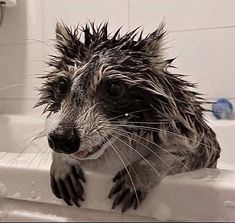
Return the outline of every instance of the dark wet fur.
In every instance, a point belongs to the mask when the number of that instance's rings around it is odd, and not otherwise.
[[[165,37],[164,24],[161,24],[157,30],[145,37],[138,33],[137,29],[130,32],[123,36],[119,35],[121,30],[109,35],[107,23],[96,26],[92,23],[81,28],[77,27],[73,30],[62,24],[57,24],[57,41],[55,45],[59,55],[52,56],[48,64],[54,69],[43,77],[45,81],[41,89],[41,98],[37,105],[46,105],[45,112],[54,113],[61,111],[63,115],[61,122],[65,125],[74,125],[75,121],[79,124],[76,128],[86,125],[90,126],[91,131],[99,128],[108,133],[110,124],[121,133],[115,125],[125,119],[128,126],[122,126],[122,130],[144,137],[151,135],[152,143],[142,142],[157,153],[159,157],[149,154],[146,158],[159,173],[158,177],[147,163],[144,168],[140,168],[140,163],[143,159],[133,163],[127,169],[131,172],[133,167],[142,180],[145,187],[139,185],[133,173],[133,180],[136,186],[135,192],[125,169],[114,178],[114,186],[110,192],[109,197],[114,197],[113,209],[122,202],[122,210],[124,211],[133,205],[136,209],[139,205],[136,200],[143,200],[152,187],[158,184],[163,176],[208,167],[215,167],[220,153],[220,148],[215,134],[205,121],[203,114],[205,110],[202,106],[204,101],[200,94],[194,91],[195,85],[184,80],[182,75],[168,72],[168,68],[172,66],[173,59],[165,59],[162,51],[162,43]],[[114,99],[107,96],[106,92],[110,82],[117,82],[123,86],[124,94],[121,98]],[[58,94],[57,86],[62,77],[69,82],[69,90],[65,95]],[[54,178],[58,161],[55,157],[53,168],[51,173],[53,185],[60,182]],[[67,201],[74,200],[67,192],[67,197],[63,198],[57,191],[55,195]],[[84,37],[84,42],[79,38],[81,33]],[[65,184],[71,185],[64,177]],[[129,117],[125,118],[125,113],[130,113]],[[103,132],[100,137],[106,137]],[[88,140],[94,137],[89,135]],[[84,113],[88,114],[81,118]],[[169,166],[165,166],[165,161]],[[72,193],[77,198],[75,192]]]

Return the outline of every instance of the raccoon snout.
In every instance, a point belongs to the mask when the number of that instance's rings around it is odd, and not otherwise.
[[[78,151],[80,146],[80,138],[76,128],[72,127],[67,127],[62,125],[58,125],[57,128],[48,134],[48,143],[51,149],[52,149],[56,152],[61,153],[70,154],[74,153]]]

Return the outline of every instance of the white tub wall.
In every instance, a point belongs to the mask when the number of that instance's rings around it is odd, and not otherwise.
[[[130,0],[130,18],[129,23],[131,29],[139,25],[143,25],[147,32],[154,30],[158,21],[165,18],[170,33],[167,39],[170,47],[168,55],[179,56],[175,63],[182,73],[191,75],[188,79],[199,83],[200,90],[206,94],[208,98],[229,97],[235,97],[235,91],[234,85],[235,77],[235,70],[234,66],[235,54],[235,24],[235,1],[231,0],[179,0],[175,1],[167,0]],[[217,27],[217,30],[199,30],[211,28],[209,27]],[[234,26],[234,29],[225,29],[229,26]]]
[[[128,0],[122,0],[113,2],[106,0],[97,1],[93,0],[85,1],[68,1],[59,1],[29,0],[17,0],[17,7],[11,9],[7,9],[5,22],[4,26],[0,28],[0,36],[0,66],[1,70],[0,83],[0,88],[6,87],[13,84],[25,84],[25,87],[21,86],[0,92],[0,113],[23,114],[21,113],[40,114],[41,108],[33,112],[32,107],[35,103],[37,99],[37,92],[33,89],[38,86],[39,81],[31,74],[38,74],[42,73],[45,67],[42,61],[47,58],[47,54],[53,52],[46,44],[52,44],[51,39],[55,39],[54,30],[56,21],[62,18],[68,24],[75,25],[80,21],[84,22],[89,19],[93,19],[97,21],[107,21],[112,17],[111,25],[114,30],[124,24],[127,26],[123,29],[127,32],[128,16]],[[44,42],[44,44],[30,39],[35,39]]]
[[[18,0],[16,7],[6,9],[4,22],[2,27],[0,27],[0,66],[1,70],[0,83],[0,88],[9,87],[7,86],[21,84],[21,86],[7,89],[9,90],[0,91],[0,113],[25,113],[30,110],[36,98],[36,94],[33,89],[37,85],[35,80],[36,79],[29,75],[42,72],[43,68],[42,55],[43,54],[41,45],[30,39],[41,39],[41,33],[40,20],[41,14],[40,3],[36,0]]]
[[[53,44],[55,37],[55,30],[56,22],[63,20],[65,24],[73,26],[77,26],[79,24],[84,25],[88,21],[96,21],[97,23],[109,21],[109,28],[110,32],[113,32],[122,26],[123,26],[122,34],[128,32],[128,0],[121,0],[117,1],[103,0],[95,1],[97,0],[73,0],[69,1],[61,0],[52,0],[48,1],[46,0],[42,0],[43,30],[43,40],[49,45]],[[53,53],[54,54],[53,50],[48,47],[46,47],[44,52],[45,60],[48,58],[47,55]]]
[[[32,111],[31,109],[35,102],[37,97],[34,87],[38,85],[39,80],[27,75],[42,73],[45,68],[42,61],[46,59],[47,54],[53,52],[49,47],[44,44],[31,40],[25,39],[36,39],[51,45],[54,35],[55,21],[62,19],[68,24],[75,25],[79,22],[83,23],[89,19],[99,21],[97,22],[110,20],[111,31],[124,24],[123,32],[134,28],[140,25],[145,27],[146,32],[152,31],[164,17],[167,23],[167,27],[170,31],[167,46],[172,47],[166,52],[173,57],[179,56],[175,63],[180,72],[191,75],[187,78],[199,83],[199,90],[206,94],[208,98],[229,97],[235,96],[235,74],[234,62],[235,56],[235,29],[226,27],[235,25],[235,2],[231,0],[179,0],[175,1],[167,0],[122,0],[118,1],[100,0],[69,0],[18,0],[15,8],[7,9],[6,14],[6,18],[4,26],[0,28],[0,66],[1,70],[0,81],[0,88],[13,84],[19,84],[24,83],[25,87],[19,87],[0,92],[0,113],[13,113],[20,114],[25,113],[40,114],[41,110]],[[201,30],[209,27],[218,27],[214,30]]]
[[[0,152],[13,153],[31,153],[44,152],[48,151],[48,145],[46,137],[43,137],[42,133],[44,129],[45,124],[45,120],[40,118],[36,116],[29,117],[28,115],[24,116],[25,115],[0,115],[0,140],[1,144],[0,148]]]

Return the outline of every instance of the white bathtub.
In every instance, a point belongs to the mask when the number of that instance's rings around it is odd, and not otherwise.
[[[235,129],[235,121],[221,121],[211,120],[210,124],[217,134],[218,139],[222,148],[222,153],[218,165],[218,169],[203,169],[189,173],[166,177],[159,186],[154,189],[151,196],[148,196],[138,211],[131,210],[122,215],[119,210],[111,210],[111,202],[107,197],[108,191],[112,184],[111,180],[112,176],[106,173],[100,172],[86,171],[87,181],[85,189],[86,195],[86,200],[82,204],[82,208],[68,207],[60,200],[55,198],[50,189],[49,178],[49,169],[51,162],[51,156],[45,139],[38,143],[32,143],[28,145],[30,138],[43,129],[44,119],[36,118],[25,116],[5,116],[1,115],[0,121],[0,221],[93,221],[154,221],[158,220],[193,221],[235,221],[235,139],[234,135]]]

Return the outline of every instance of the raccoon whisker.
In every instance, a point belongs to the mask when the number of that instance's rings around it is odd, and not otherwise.
[[[28,144],[23,148],[19,154],[19,159],[21,155],[23,153],[24,153],[25,150],[31,145],[32,145],[33,142],[37,142],[42,139],[42,138],[46,136],[46,134],[41,134],[45,131],[43,130],[37,134],[35,135],[37,136],[34,135],[24,140],[23,141],[21,144],[26,141],[29,140],[30,140]]]
[[[143,185],[143,184],[139,177],[137,173],[133,167],[131,163],[123,153],[123,156],[128,163],[128,164],[134,173],[135,175],[138,179],[138,181],[141,182],[139,183]],[[114,136],[111,132],[109,135],[113,137],[114,137]],[[106,140],[107,142],[108,137],[104,137]],[[141,190],[143,193],[142,187]],[[99,132],[98,134],[101,136]],[[120,155],[121,157],[121,154]]]
[[[161,176],[157,170],[156,171],[156,167],[155,169],[152,164],[140,153],[127,143],[118,137],[117,138],[114,134],[113,137],[114,137],[118,140],[126,145],[139,155],[140,157],[144,159],[147,164],[148,162],[148,164],[154,171],[160,178]]]
[[[190,169],[180,160],[173,154],[172,154],[168,151],[159,145],[155,143],[150,140],[149,140],[144,137],[137,135],[136,135],[137,137],[142,139],[156,146],[161,149],[165,152],[172,156],[174,158],[180,163],[190,172],[193,170]],[[124,130],[120,130],[120,129],[117,131],[121,131],[128,134],[129,132]]]
[[[30,117],[42,120],[46,121],[50,123],[54,123],[49,119],[41,116],[36,116],[32,115],[28,114],[30,115],[27,115],[27,117]],[[39,127],[35,125],[35,126],[32,127]],[[41,124],[44,125],[44,123]]]
[[[146,111],[152,110],[155,108],[149,108],[147,109],[137,110],[132,112],[123,114],[112,118],[107,120],[109,121],[113,121],[113,118],[114,119],[122,117],[128,118],[127,117],[133,114]],[[160,116],[167,118],[165,119],[160,118],[162,119],[160,120],[168,121],[169,123],[174,122],[175,122],[175,123],[179,121],[175,121],[174,118],[168,115],[164,114],[159,111],[158,110],[158,114],[162,115]],[[118,121],[119,120],[114,120],[114,121]],[[169,121],[170,120],[172,121]]]
[[[137,195],[137,191],[133,180],[129,171],[125,163],[115,147],[115,145],[113,145],[111,141],[107,138],[106,140],[108,141],[111,147],[118,157],[122,163],[125,169],[126,170],[130,180],[133,187],[133,188],[136,198],[138,205],[139,207],[139,199]]]
[[[134,124],[153,124],[154,125],[165,124],[172,123],[170,121],[166,121],[154,122],[150,122],[140,121],[136,122],[132,121],[128,121],[128,125],[129,123]],[[112,123],[117,124],[118,123],[119,125],[120,121],[112,121]]]
[[[128,112],[124,114],[113,117],[109,119],[106,120],[111,121],[117,118],[124,117],[128,116],[129,114],[133,114],[146,111],[151,110],[153,109],[151,108],[147,108],[149,109],[145,109],[137,110],[132,112]]]
[[[36,125],[32,125],[29,127],[27,127],[27,130],[21,131],[19,133],[20,137],[22,134],[28,133],[30,131],[38,130],[38,127],[40,126]],[[28,140],[34,136],[34,134],[30,136],[30,137],[22,139],[24,140],[22,141],[20,141],[18,145],[20,145],[26,141],[27,140]]]
[[[34,141],[37,140],[37,141],[41,139],[43,139],[41,138],[45,136],[40,136],[41,132],[35,136],[34,135],[24,140],[21,144],[24,142],[28,140],[30,140],[27,145],[25,145],[18,155],[13,161],[10,165],[9,167],[16,161],[14,160],[20,159],[20,157],[25,151],[25,150],[29,148],[29,146],[31,146]],[[37,146],[41,147],[40,146],[39,143]]]
[[[38,39],[24,39],[27,41],[34,41],[42,44],[46,46],[50,49],[55,53],[57,54],[57,53],[54,48],[53,48],[49,45],[43,41]]]
[[[48,151],[50,151],[46,145],[48,143],[44,142],[43,144],[39,144],[40,148],[42,148],[40,151],[39,158],[41,154],[41,157],[37,166],[37,168],[38,168],[41,162],[45,155],[46,153],[47,155]]]
[[[31,165],[38,155],[40,155],[41,152],[42,154],[42,150],[43,151],[48,148],[44,148],[43,146],[40,146],[41,148],[36,154],[34,157],[27,166],[26,169],[29,168],[30,164]]]
[[[173,174],[175,174],[174,170],[160,157],[157,153],[152,150],[142,143],[137,140],[133,138],[130,139],[145,147],[146,149],[152,153],[163,162],[165,166],[171,170]],[[122,134],[124,133],[117,132],[120,130],[116,130],[115,133],[119,134],[117,135],[128,137]],[[121,131],[124,132],[129,133],[126,131]],[[136,135],[137,137],[139,136],[137,135]]]
[[[29,63],[38,62],[46,63],[46,61],[45,60],[35,59],[33,60],[28,60]]]
[[[52,152],[51,150],[48,150],[48,153],[46,163],[47,161],[48,163],[49,159],[52,159],[52,156],[49,156],[53,153]]]
[[[41,131],[35,135],[33,135],[23,140],[19,145],[20,145],[27,141],[28,140],[30,140],[29,143],[32,143],[37,140],[37,141],[46,136],[48,134],[45,133],[45,129]]]
[[[133,140],[143,146],[149,151],[155,155],[156,157],[160,159],[167,168],[171,170],[173,174],[177,174],[176,173],[164,160],[164,159],[160,158],[162,157],[160,156],[155,152],[142,143],[137,140],[133,138],[130,139]],[[128,133],[130,133],[126,131],[122,131],[126,134],[125,135],[122,133],[118,133],[119,130],[113,129],[111,129],[115,131],[115,133],[120,135],[121,136],[128,137]],[[176,160],[180,162],[187,170],[193,174],[194,174],[185,164],[172,154]],[[184,190],[189,198],[190,200],[190,194],[187,189],[188,188],[183,187]],[[138,135],[137,136],[138,138]]]
[[[18,88],[23,87],[27,85],[27,83],[19,83],[17,84],[13,84],[5,86],[1,88],[0,87],[0,92],[2,92],[9,89],[14,88]],[[35,82],[36,83],[32,83],[31,81],[31,84],[39,84]],[[28,76],[27,78],[29,78]]]
[[[40,139],[47,136],[47,132],[46,134],[44,129],[43,131],[42,131],[37,135],[34,137],[32,141],[39,139]]]
[[[168,96],[168,95],[156,92],[156,94],[164,97],[171,100],[171,102],[175,103],[175,101],[185,104],[188,104],[190,102],[186,101],[180,100],[174,97]]]
[[[46,151],[42,153],[42,156],[39,161],[37,168],[39,168],[40,165],[45,156],[49,153],[47,152],[50,152],[50,150],[48,150],[47,146],[46,148],[46,143],[44,143],[43,147],[45,147],[44,151]]]
[[[26,85],[26,83],[23,83],[19,84],[15,84],[3,87],[4,88],[0,88],[0,92],[1,92],[8,89],[16,87],[20,87]]]
[[[27,78],[32,78],[30,77],[38,79],[39,77],[37,76],[42,76],[46,74],[44,73],[28,73],[24,75],[23,76]]]
[[[40,136],[41,132],[40,132],[36,135],[37,136],[33,135],[25,139],[19,143],[16,149],[21,145],[29,140],[30,140],[28,144],[28,145],[27,144],[25,149],[25,146],[24,149],[23,152],[22,150],[20,154],[25,151],[25,150],[27,147],[28,146],[30,145],[30,143],[31,143],[38,138],[40,138]]]
[[[18,159],[18,155],[15,156],[17,157],[12,157],[14,158],[9,161],[10,164],[8,166],[9,169],[13,163]]]
[[[10,163],[8,167],[12,167],[11,166],[15,161],[19,159],[23,152],[28,148],[30,144],[26,144],[28,145],[24,146],[20,153],[14,158],[10,161]]]
[[[113,126],[121,127],[125,127],[134,128],[147,130],[155,132],[158,132],[162,130],[162,129],[154,127],[144,126],[133,125],[129,125],[117,124],[119,125],[115,125]],[[192,142],[198,143],[206,147],[216,151],[220,151],[212,147],[207,145],[208,144],[203,143],[200,141],[193,139],[190,138],[184,135],[166,130],[163,130],[167,133],[178,136],[181,136],[189,140],[190,141],[194,141]]]
[[[46,161],[47,163],[50,157],[51,151],[52,150],[48,150],[46,153],[46,158],[47,156]]]
[[[16,157],[12,159],[12,162],[10,161],[11,162],[9,166],[7,167],[10,167],[13,163],[19,159],[20,159],[21,155],[23,154],[25,150],[29,148],[30,145],[31,147],[33,140],[34,142],[34,139],[32,140],[25,146],[23,148],[20,152],[19,155],[18,153]],[[42,146],[38,144],[37,146],[41,147],[42,149]],[[26,139],[27,140],[33,137],[32,135],[30,138]]]

